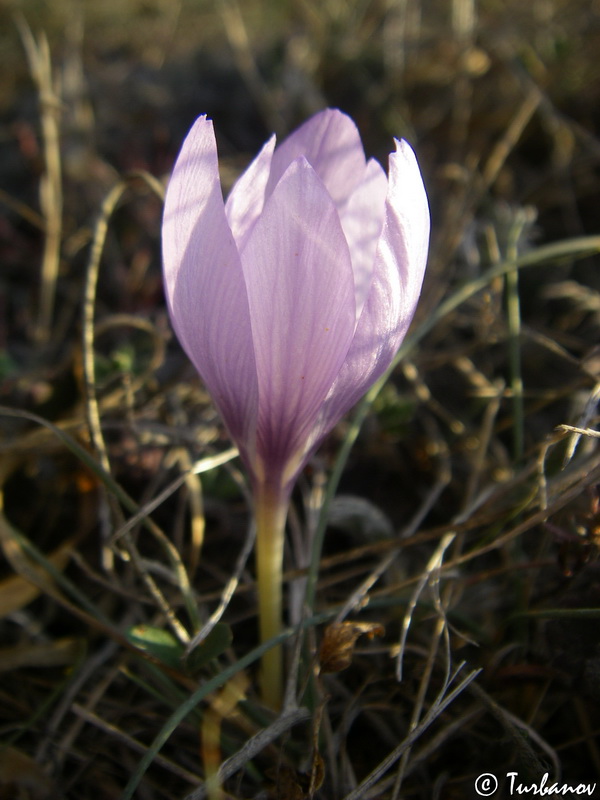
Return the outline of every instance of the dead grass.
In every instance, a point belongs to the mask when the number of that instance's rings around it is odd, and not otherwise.
[[[599,299],[598,7],[593,2],[539,1],[532,4],[425,0],[179,3],[42,4],[32,0],[3,7],[5,71],[0,97],[5,153],[1,158],[0,401],[3,572],[0,581],[0,797],[106,799],[145,798],[439,798],[470,797],[479,773],[494,773],[504,785],[511,770],[531,784],[548,771],[553,781],[578,785],[600,775],[600,682],[598,560],[600,460],[597,435]],[[332,436],[299,483],[290,520],[286,580],[289,629],[285,634],[290,678],[285,709],[277,716],[261,707],[256,694],[256,611],[246,486],[209,399],[171,336],[162,298],[159,249],[161,189],[190,120],[205,111],[215,119],[228,183],[272,130],[282,134],[324,104],[338,105],[355,117],[370,153],[385,161],[392,135],[410,137],[419,154],[430,195],[433,220],[432,253],[420,309],[396,370]],[[10,14],[21,10],[30,66]],[[302,611],[307,580],[310,609]]]

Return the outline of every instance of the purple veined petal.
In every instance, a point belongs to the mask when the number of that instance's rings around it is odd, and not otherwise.
[[[307,449],[313,451],[326,434],[388,368],[405,336],[416,309],[426,266],[429,239],[430,219],[427,197],[416,158],[410,146],[404,141],[396,141],[397,150],[389,158],[389,185],[385,208],[384,226],[377,248],[372,284],[356,330],[355,336],[343,366],[324,403]]]
[[[396,152],[390,155],[389,193],[386,202],[386,221],[383,235],[379,244],[379,258],[390,261],[395,261],[400,272],[403,292],[400,298],[400,316],[406,321],[398,347],[410,325],[420,296],[428,255],[430,228],[430,216],[427,195],[415,153],[406,140],[395,140]],[[403,247],[404,257],[400,256]],[[394,259],[393,252],[398,254]]]
[[[316,114],[297,129],[276,148],[271,165],[271,172],[266,191],[267,198],[273,191],[278,182],[293,160],[301,156],[305,157],[322,181],[338,207],[344,205],[364,174],[366,161],[360,135],[353,121],[346,115],[336,109],[327,109]]]
[[[378,162],[372,159],[367,164],[362,181],[355,189],[348,202],[340,211],[340,218],[351,255],[355,282],[356,315],[357,323],[362,312],[371,284],[378,241],[383,227],[388,181],[386,174]]]
[[[226,218],[219,178],[217,152],[212,123],[203,116],[197,120],[184,142],[167,189],[163,221],[163,255],[166,297],[172,324],[183,347],[204,381],[232,436],[247,461],[252,457],[257,416],[258,388],[247,294],[239,255]]]
[[[265,192],[270,173],[271,164],[276,138],[274,134],[264,145],[259,153],[242,174],[235,183],[226,201],[225,208],[228,221],[239,251],[241,252],[246,238],[263,209],[265,198]]]
[[[247,284],[258,382],[260,388],[257,451],[263,460],[265,471],[284,472],[285,480],[291,480],[301,467],[305,444],[323,402],[345,359],[354,334],[355,322],[354,283],[350,255],[335,206],[322,183],[305,158],[299,158],[291,164],[269,199],[248,240],[242,255],[242,263]]]

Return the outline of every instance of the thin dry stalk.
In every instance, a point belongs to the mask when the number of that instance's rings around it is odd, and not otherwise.
[[[131,182],[123,179],[105,197],[96,225],[87,269],[83,313],[83,362],[87,420],[93,446],[104,470],[110,474],[110,465],[101,426],[96,386],[94,344],[95,335],[94,330],[95,300],[101,260],[110,218]],[[189,635],[160,589],[149,573],[127,528],[124,535],[129,555],[148,590],[164,614],[177,638],[183,643],[189,642]],[[187,607],[193,619],[197,617],[188,578],[178,553],[159,528],[152,523],[151,530],[166,549],[176,567],[181,588],[188,600]],[[124,527],[123,514],[116,498],[110,492],[105,492],[106,499],[115,519]],[[103,550],[106,570],[110,571],[113,566],[112,551],[106,546]],[[110,539],[110,529],[105,530],[105,540]],[[110,520],[106,519],[107,527]]]
[[[541,91],[536,87],[532,87],[523,99],[504,134],[496,144],[485,164],[482,175],[483,181],[479,191],[479,197],[483,196],[495,182],[510,153],[514,149],[539,106],[542,100]]]
[[[254,524],[250,524],[248,527],[247,535],[231,575],[222,593],[218,606],[208,620],[190,640],[187,645],[186,650],[186,654],[190,653],[201,643],[220,620],[225,612],[237,588],[248,559],[253,549],[256,536],[256,528]]]
[[[81,719],[103,731],[117,741],[129,748],[138,753],[145,753],[147,749],[143,743],[137,740],[121,729],[92,712],[88,709],[78,704],[74,704],[72,708],[74,713],[80,717]],[[199,784],[203,781],[200,776],[187,770],[159,753],[154,756],[154,762],[158,764],[173,774],[193,784]]]
[[[191,540],[187,571],[192,581],[198,567],[205,533],[205,522],[202,483],[198,472],[191,469],[191,463],[190,456],[187,450],[180,448],[177,454],[180,464],[186,475],[185,483],[187,490],[187,499],[191,517],[190,526]]]
[[[398,645],[398,653],[396,671],[397,680],[402,681],[403,664],[403,660],[407,637],[411,625],[413,614],[422,593],[432,579],[436,579],[443,566],[443,560],[444,554],[456,537],[456,533],[452,531],[444,536],[428,562],[423,572],[420,577],[413,593],[407,606],[403,620],[400,641]]]
[[[36,228],[44,231],[46,226],[44,218],[27,204],[13,197],[7,192],[0,187],[0,201],[14,212]]]
[[[519,751],[525,754],[524,758],[531,768],[537,772],[539,777],[543,775],[547,768],[533,748],[531,742],[535,743],[550,760],[553,766],[555,780],[560,780],[561,768],[560,761],[556,752],[531,726],[501,706],[487,694],[483,688],[476,684],[471,684],[470,691],[481,700],[487,709],[500,723],[506,732],[514,741]]]
[[[439,578],[435,583],[434,589],[435,605],[439,614],[436,623],[435,628],[430,640],[425,666],[416,697],[410,724],[409,731],[415,730],[421,718],[426,696],[430,683],[438,653],[441,639],[443,638],[445,646],[446,674],[445,682],[447,686],[450,678],[450,666],[451,658],[449,637],[445,611],[451,587],[446,586],[446,602],[443,603],[439,594]],[[408,748],[402,755],[399,766],[392,796],[392,800],[398,799],[411,754],[412,748]]]
[[[118,644],[110,639],[98,652],[91,655],[71,682],[46,725],[46,737],[42,742],[36,754],[37,763],[42,763],[49,748],[53,745],[55,736],[64,718],[72,708],[75,697],[89,678],[97,676],[99,671],[118,650]],[[54,757],[59,763],[63,763],[71,751],[74,742],[83,727],[83,721],[80,719],[75,721],[68,731],[63,737]],[[114,668],[94,687],[86,705],[88,709],[101,699],[119,671],[118,667]]]
[[[342,800],[361,800],[366,796],[366,792],[388,771],[417,740],[443,712],[476,678],[481,670],[475,670],[468,674],[452,691],[448,692],[449,687],[457,676],[463,665],[461,664],[442,689],[421,721],[409,734],[400,745],[391,752],[356,788]]]
[[[410,762],[406,766],[404,772],[404,778],[416,771],[420,765],[426,763],[428,759],[436,754],[445,742],[452,739],[458,732],[480,717],[483,713],[481,706],[477,705],[448,724],[428,742],[412,755]],[[396,782],[397,776],[392,775],[382,780],[368,791],[361,800],[376,800]]]
[[[264,729],[247,741],[245,745],[233,756],[223,762],[220,767],[217,774],[218,780],[222,783],[237,772],[266,747],[296,725],[309,719],[311,715],[307,709],[302,708],[283,712],[271,725]],[[207,795],[207,788],[205,784],[185,797],[184,800],[203,800]]]
[[[237,67],[250,92],[263,114],[269,128],[276,132],[282,132],[284,128],[283,121],[279,112],[271,99],[269,91],[259,72],[249,36],[240,7],[236,0],[220,0],[219,5],[226,34],[234,56]]]
[[[350,596],[336,617],[334,622],[338,623],[344,620],[346,616],[363,603],[369,591],[388,570],[395,560],[402,548],[398,547],[387,554]],[[402,542],[409,536],[413,535],[444,489],[448,484],[450,477],[448,469],[444,467],[441,471],[442,474],[436,483],[432,486],[420,507],[409,524],[401,533],[399,538]]]
[[[33,332],[36,342],[45,343],[49,338],[54,310],[58,275],[60,265],[63,203],[59,121],[62,107],[59,86],[53,81],[50,49],[46,35],[41,32],[36,40],[24,17],[17,15],[16,21],[29,64],[30,71],[39,95],[45,171],[40,180],[40,206],[44,222],[45,238],[41,274],[37,321]]]

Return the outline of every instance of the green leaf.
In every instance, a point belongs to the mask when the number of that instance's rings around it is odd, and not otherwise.
[[[213,659],[219,656],[231,645],[232,639],[232,633],[230,627],[224,623],[217,623],[208,634],[204,640],[191,652],[185,661],[185,668],[187,673],[195,675]]]
[[[126,634],[128,640],[138,648],[147,653],[169,667],[180,670],[184,668],[189,675],[196,675],[212,660],[220,655],[232,644],[232,633],[230,627],[223,623],[217,623],[202,642],[192,651],[188,657],[184,658],[185,647],[168,631],[163,629],[142,624],[131,627]]]
[[[129,629],[126,635],[128,640],[137,647],[172,668],[181,669],[181,660],[184,650],[183,645],[169,632],[160,628],[143,625],[137,625]]]

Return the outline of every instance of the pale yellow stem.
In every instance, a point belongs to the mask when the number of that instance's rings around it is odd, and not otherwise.
[[[284,536],[288,504],[287,496],[280,489],[267,485],[258,486],[255,492],[255,510],[257,531],[256,548],[256,557],[259,603],[260,642],[265,642],[280,634],[282,627],[282,575]],[[283,688],[281,647],[277,646],[264,653],[261,665],[260,684],[263,701],[272,708],[279,708],[282,700]]]

